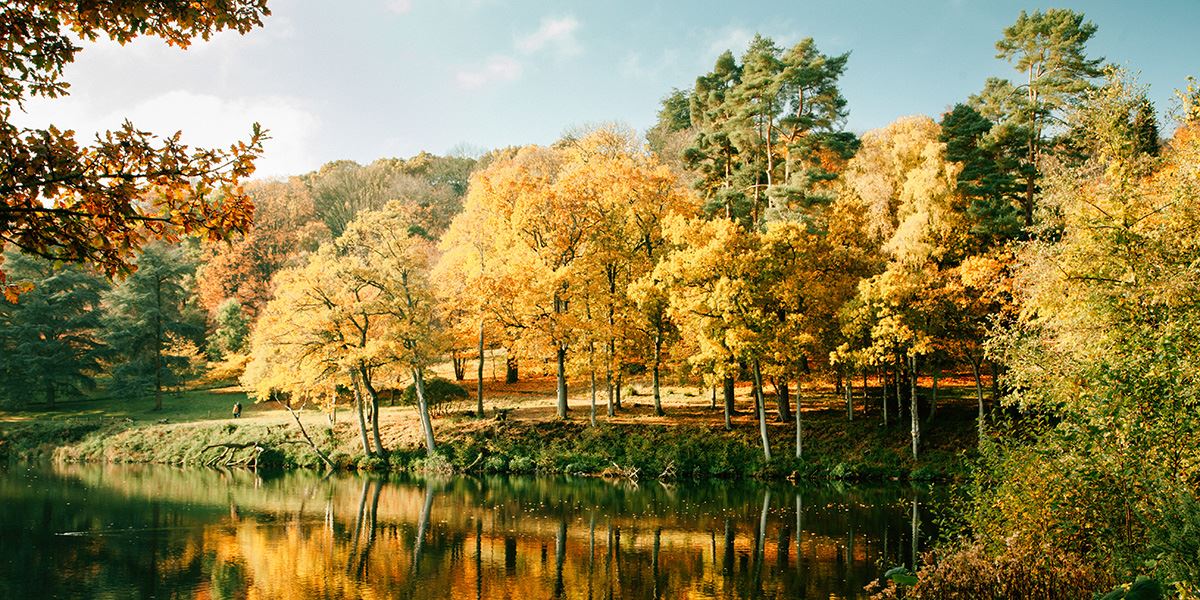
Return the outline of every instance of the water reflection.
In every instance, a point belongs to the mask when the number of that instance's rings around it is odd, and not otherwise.
[[[526,478],[377,479],[297,473],[264,479],[247,472],[186,471],[160,467],[71,465],[0,473],[0,543],[0,597],[74,597],[349,598],[372,597],[434,598],[724,598],[863,597],[862,586],[878,575],[881,565],[910,564],[931,532],[919,516],[930,498],[907,486],[864,488],[765,486],[750,483],[674,484]]]

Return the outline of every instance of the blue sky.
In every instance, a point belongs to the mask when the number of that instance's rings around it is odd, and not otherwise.
[[[88,45],[66,76],[73,83],[71,98],[31,102],[23,123],[71,128],[86,136],[130,118],[141,128],[165,134],[182,128],[185,140],[198,145],[225,145],[245,136],[254,120],[273,131],[259,172],[266,177],[302,173],[330,160],[349,158],[363,163],[384,156],[551,142],[570,126],[616,120],[643,130],[654,122],[660,99],[674,87],[689,88],[725,48],[739,54],[755,31],[774,38],[781,46],[812,36],[823,53],[852,52],[842,86],[849,103],[849,128],[860,133],[913,113],[936,115],[979,89],[987,76],[1012,76],[1011,67],[994,57],[994,43],[1021,10],[1058,6],[1083,11],[1099,28],[1089,52],[1136,72],[1160,110],[1170,109],[1174,89],[1184,86],[1188,75],[1200,75],[1199,0],[1057,3],[959,0],[739,2],[521,2],[497,0],[273,0],[266,26],[245,36],[225,33],[182,52],[151,39],[120,47],[108,41]]]

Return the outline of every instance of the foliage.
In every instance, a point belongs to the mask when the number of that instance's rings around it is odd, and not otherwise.
[[[36,96],[52,98],[66,95],[69,84],[63,78],[64,70],[82,49],[76,42],[106,36],[122,44],[142,36],[156,36],[175,46],[185,49],[196,36],[205,39],[224,29],[245,33],[260,25],[268,13],[265,0],[202,3],[167,0],[144,6],[121,3],[93,3],[85,6],[53,0],[41,0],[8,5],[0,11],[0,36],[7,41],[0,53],[0,163],[0,240],[34,254],[53,259],[91,262],[110,274],[130,268],[130,258],[151,236],[174,240],[185,234],[202,233],[210,239],[220,239],[249,227],[254,208],[239,183],[252,173],[266,135],[256,124],[248,141],[235,143],[227,150],[189,149],[179,132],[161,139],[126,122],[119,130],[100,133],[91,146],[80,146],[72,130],[23,128],[11,123],[14,109],[20,110],[23,99]]]
[[[215,359],[220,359],[232,354],[244,352],[249,336],[249,320],[243,310],[242,304],[235,299],[229,298],[218,307],[214,321],[215,327],[208,340],[208,354]]]
[[[16,302],[0,298],[0,378],[6,383],[0,393],[11,403],[25,403],[37,396],[52,406],[58,398],[78,396],[95,388],[95,378],[99,371],[103,346],[99,336],[101,295],[108,285],[100,276],[83,267],[57,264],[35,257],[11,251],[4,255],[10,282],[25,289]]]
[[[467,390],[452,381],[439,377],[435,377],[425,381],[425,399],[429,406],[431,413],[437,414],[447,412],[451,404],[457,401],[466,400],[469,396]],[[402,390],[400,398],[403,404],[417,406],[416,388],[415,383],[407,386]]]
[[[153,241],[145,246],[136,261],[137,270],[116,286],[104,297],[108,308],[104,315],[104,338],[112,353],[109,363],[113,377],[113,388],[135,395],[153,393],[160,408],[162,390],[181,384],[189,374],[196,352],[180,352],[191,342],[193,351],[203,334],[203,318],[195,302],[192,279],[195,268],[194,253],[186,247]]]

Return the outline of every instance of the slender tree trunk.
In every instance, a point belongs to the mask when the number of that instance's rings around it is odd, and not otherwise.
[[[984,437],[985,428],[984,394],[981,379],[981,374],[980,361],[973,358],[970,360],[972,367],[976,391],[978,408],[977,424],[978,432],[978,439],[981,443]]]
[[[608,343],[608,359],[606,369],[607,405],[607,417],[613,417],[615,413],[615,408],[619,401],[616,397],[617,392],[615,385],[620,386],[614,380],[614,375],[612,366],[615,359],[615,340],[610,336]]]
[[[589,343],[589,362],[590,384],[590,411],[589,416],[591,427],[596,427],[596,396],[597,392],[596,375],[594,363],[594,356],[595,354],[594,343]]]
[[[368,393],[371,403],[372,416],[371,427],[372,439],[379,455],[382,456],[387,456],[387,451],[381,439],[380,432],[379,395],[372,384],[365,367],[366,366],[359,364],[359,371],[360,379]]]
[[[941,369],[939,364],[935,364],[932,369],[932,381],[930,405],[930,411],[927,417],[927,422],[932,422],[936,413],[938,388]]]
[[[716,397],[717,391],[717,387],[714,385],[711,390],[710,408],[715,409],[717,408],[717,402]]]
[[[862,395],[864,411],[864,415],[869,413],[869,401],[868,394],[869,390],[868,369],[863,368],[862,373],[863,384]]]
[[[350,371],[352,392],[354,401],[354,411],[357,416],[358,427],[364,454],[369,457],[374,455],[368,437],[367,429],[364,414],[364,404],[357,371],[354,369]]]
[[[485,417],[484,402],[484,386],[483,382],[484,378],[485,354],[485,326],[484,318],[480,318],[479,326],[478,347],[477,386],[477,417],[481,419]]]
[[[164,342],[162,319],[162,300],[161,287],[162,283],[161,278],[157,278],[155,289],[155,304],[156,308],[155,317],[155,339],[154,356],[155,378],[155,404],[154,411],[162,410],[162,349]]]
[[[897,355],[895,366],[894,379],[893,383],[895,392],[896,412],[897,420],[902,423],[903,413],[903,404],[901,378],[902,365],[901,360]]]
[[[886,429],[889,424],[888,375],[887,368],[885,367],[880,370],[881,396],[881,402],[883,414],[883,424]]]
[[[436,452],[436,445],[428,407],[423,378],[423,369],[419,367],[412,369],[412,375],[414,379],[414,386],[417,398],[419,416],[424,435],[427,455],[432,457]]]
[[[285,408],[291,415],[299,429],[302,436],[306,442],[323,463],[331,470],[337,467],[320,448],[315,443],[309,435],[298,415],[288,404],[283,402],[274,394],[270,395],[274,401]]]
[[[567,397],[568,392],[565,369],[566,351],[566,346],[559,344],[556,355],[557,363],[557,415],[559,419],[566,419],[568,410]]]
[[[853,401],[854,397],[853,392],[853,379],[852,374],[847,374],[845,381],[845,396],[848,421],[853,422],[854,416],[854,410]]]
[[[999,382],[999,367],[993,362],[988,363],[988,364],[991,377],[992,399],[993,403],[998,405],[1000,393]]]
[[[614,384],[612,374],[611,364],[606,370],[606,389],[607,393],[606,408],[606,413],[609,418],[613,417],[615,413],[614,404]]]
[[[797,382],[796,406],[794,423],[795,435],[795,458],[798,460],[802,459],[803,455],[802,430],[802,405],[803,387],[798,377]]]
[[[765,408],[762,396],[762,385],[760,363],[756,358],[753,362],[754,383],[756,388],[756,398],[758,406],[757,410],[760,434],[764,452],[764,456],[767,461],[771,461],[771,453],[766,420]]]
[[[660,373],[661,359],[662,335],[656,335],[654,343],[654,350],[652,376],[653,398],[655,414],[659,416],[666,415],[661,405],[660,386]]]
[[[622,389],[623,375],[619,367],[615,374],[615,389],[614,400],[615,408],[620,409],[622,408]]]
[[[731,417],[735,412],[734,405],[735,381],[732,375],[726,375],[723,380],[723,390],[724,424],[727,431],[732,429]]]
[[[914,460],[918,459],[918,451],[920,436],[919,401],[917,391],[917,378],[918,374],[917,367],[917,357],[915,354],[910,356],[909,378],[910,382],[910,398],[911,428],[912,451]]]

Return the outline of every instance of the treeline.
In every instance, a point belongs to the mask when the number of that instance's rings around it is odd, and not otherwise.
[[[9,248],[5,253],[6,296],[0,305],[0,402],[13,407],[83,397],[101,387],[107,395],[155,395],[159,407],[164,393],[210,374],[213,364],[231,358],[233,364],[215,370],[236,376],[245,359],[250,331],[263,307],[274,296],[272,279],[281,269],[305,262],[308,254],[345,227],[352,215],[399,197],[408,198],[412,228],[433,236],[445,229],[451,217],[458,212],[475,159],[422,154],[406,160],[389,159],[362,166],[349,161],[332,162],[316,172],[280,181],[254,181],[245,187],[255,204],[255,225],[231,242],[202,242],[191,237],[179,243],[157,242],[147,244],[136,257],[136,269],[112,282],[96,269],[46,259]]]

